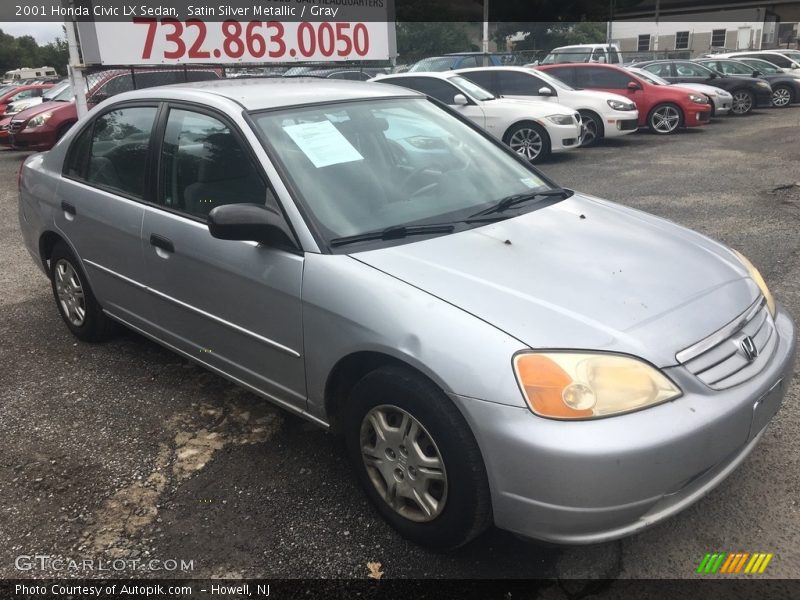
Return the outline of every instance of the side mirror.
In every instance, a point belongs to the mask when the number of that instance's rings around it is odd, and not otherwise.
[[[636,91],[642,89],[642,87],[639,83],[634,81],[630,81],[627,85],[627,89],[631,92]]]
[[[538,94],[542,96],[550,96],[552,95],[552,91],[549,87],[543,86],[538,90]]]
[[[219,239],[232,240],[253,241],[276,248],[291,249],[297,248],[290,231],[282,216],[273,210],[262,205],[242,203],[222,205],[212,209],[208,215],[207,220],[209,231],[212,236]]]
[[[761,76],[761,72],[757,70],[754,70],[752,76],[755,77],[759,77]]]
[[[465,95],[461,94],[456,94],[453,99],[453,104],[459,106],[465,106],[469,104],[469,102]]]

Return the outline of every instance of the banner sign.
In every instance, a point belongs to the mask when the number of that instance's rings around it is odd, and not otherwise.
[[[210,21],[198,19],[180,20],[172,18],[135,18],[128,22],[108,22],[78,23],[85,63],[111,65],[220,64],[320,61],[384,60],[395,55],[394,22],[365,21],[287,21],[269,18],[265,19]]]

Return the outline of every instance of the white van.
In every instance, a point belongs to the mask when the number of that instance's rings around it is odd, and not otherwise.
[[[623,60],[619,53],[619,48],[614,44],[582,44],[559,47],[552,50],[541,62],[541,64],[586,63],[603,63],[623,66]]]
[[[48,77],[59,77],[55,69],[47,66],[37,68],[21,68],[9,71],[4,74],[3,83],[11,83],[29,79],[32,79]]]

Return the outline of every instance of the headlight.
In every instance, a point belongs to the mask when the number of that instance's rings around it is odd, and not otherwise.
[[[776,311],[775,301],[764,279],[756,267],[743,255],[737,251],[733,250],[748,271],[750,276],[760,289],[766,300],[768,309],[773,318],[775,317]]]
[[[706,104],[709,102],[708,101],[707,97],[699,95],[693,94],[689,94],[688,98],[692,102],[700,104]]]
[[[40,127],[46,124],[46,123],[51,117],[53,113],[47,112],[42,114],[41,114],[34,117],[29,120],[26,129],[31,129]]]
[[[560,125],[570,125],[575,123],[574,118],[569,115],[552,115],[545,117],[550,121],[555,124]]]
[[[576,352],[529,352],[516,355],[513,362],[518,383],[531,410],[539,416],[557,419],[588,419],[625,413],[654,405],[679,397],[683,392],[658,370],[645,362],[628,356],[612,354]]]
[[[610,108],[621,111],[630,111],[635,109],[635,105],[632,103],[610,99],[606,101]]]

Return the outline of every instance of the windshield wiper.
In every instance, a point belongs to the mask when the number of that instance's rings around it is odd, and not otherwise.
[[[409,236],[418,235],[424,235],[442,233],[452,233],[455,228],[455,224],[431,224],[427,225],[405,226],[394,226],[379,230],[348,236],[333,239],[329,241],[330,246],[336,247],[365,241],[401,239]]]
[[[488,208],[480,211],[470,216],[472,218],[488,215],[501,212],[527,201],[550,197],[556,197],[567,198],[573,194],[570,190],[559,188],[544,190],[544,191],[511,195],[501,199]]]

